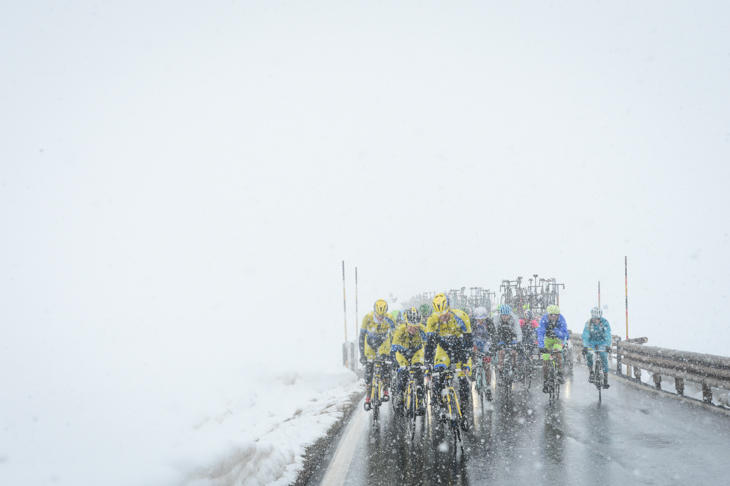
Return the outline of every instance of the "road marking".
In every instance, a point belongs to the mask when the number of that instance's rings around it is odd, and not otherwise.
[[[359,438],[362,433],[363,429],[368,421],[369,415],[360,409],[355,410],[356,415],[347,432],[340,442],[321,483],[321,486],[340,486],[344,484],[346,476],[355,453]]]

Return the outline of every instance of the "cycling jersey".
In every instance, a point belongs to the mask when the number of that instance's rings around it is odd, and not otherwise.
[[[582,334],[583,346],[592,348],[597,345],[602,346],[610,346],[611,342],[611,330],[609,322],[604,318],[603,317],[599,323],[594,323],[592,319],[588,320],[586,323]]]
[[[374,310],[364,316],[360,330],[359,345],[361,356],[367,356],[369,360],[380,355],[389,353],[390,349],[390,331],[395,329],[395,323],[390,315],[386,314],[382,322],[378,323],[374,318]]]
[[[470,352],[473,345],[471,323],[467,314],[456,308],[449,311],[450,317],[447,322],[442,322],[437,314],[433,314],[427,321],[426,330],[428,338],[426,353],[427,364],[433,363],[440,368],[452,359],[460,366],[462,362],[466,362],[466,351]],[[439,360],[434,361],[434,353]]]
[[[489,351],[489,331],[487,325],[480,325],[475,322],[472,329],[474,344],[479,352],[485,354]]]
[[[569,334],[567,328],[567,323],[563,315],[559,313],[557,321],[553,323],[549,320],[548,314],[545,314],[541,319],[537,331],[538,343],[539,347],[545,347],[545,338],[557,339],[565,342],[569,337]]]
[[[507,344],[511,343],[513,341],[522,342],[522,331],[518,317],[513,313],[509,313],[509,319],[506,323],[502,322],[501,314],[495,314],[492,319],[492,321],[496,334],[494,340],[496,343],[503,342]]]
[[[460,310],[456,309],[449,310],[450,318],[447,322],[441,322],[440,318],[435,312],[430,316],[427,322],[426,331],[429,336],[433,335],[444,338],[456,337],[459,338],[471,333],[471,323],[467,314]]]
[[[401,367],[405,367],[411,364],[423,364],[424,347],[427,341],[425,326],[418,324],[418,330],[413,336],[408,332],[406,324],[402,324],[396,328],[391,341],[391,353],[395,354],[395,357]]]

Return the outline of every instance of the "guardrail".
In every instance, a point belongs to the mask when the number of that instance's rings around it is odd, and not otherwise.
[[[623,340],[618,336],[613,336],[612,350],[611,357],[616,359],[616,374],[623,374],[622,364],[627,366],[627,373],[630,377],[633,368],[634,379],[641,380],[642,369],[652,374],[652,380],[657,391],[662,389],[662,375],[674,378],[674,383],[677,394],[684,397],[685,381],[693,382],[701,385],[703,401],[711,404],[713,399],[712,387],[730,390],[730,358],[720,356],[642,345],[647,342],[648,338],[638,338]],[[578,351],[574,351],[574,356],[580,361],[582,345],[582,338],[580,334],[571,333],[570,338],[573,345]]]

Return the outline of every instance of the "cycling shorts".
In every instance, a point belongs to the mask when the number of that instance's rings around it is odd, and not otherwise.
[[[549,350],[556,350],[560,351],[563,349],[562,340],[553,338],[547,338],[547,336],[544,340],[544,347]],[[550,359],[550,353],[542,353],[542,359],[546,361]]]

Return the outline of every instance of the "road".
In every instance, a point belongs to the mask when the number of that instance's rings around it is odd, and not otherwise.
[[[587,381],[587,368],[576,364],[573,377],[568,377],[557,403],[550,404],[541,390],[541,377],[536,376],[530,389],[515,388],[507,393],[497,389],[494,402],[482,413],[480,406],[468,411],[473,428],[464,438],[464,454],[449,445],[442,428],[427,415],[420,424],[414,444],[407,443],[400,419],[393,416],[389,403],[382,407],[380,425],[372,426],[372,415],[359,408],[353,414],[310,481],[309,485],[375,485],[379,486],[436,485],[584,485],[588,484],[707,485],[730,484],[728,465],[730,441],[730,416],[644,390],[611,376],[611,388],[604,391],[600,405],[595,387]]]

